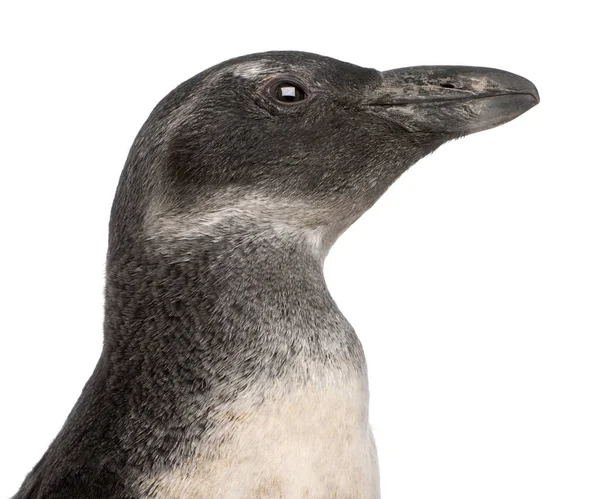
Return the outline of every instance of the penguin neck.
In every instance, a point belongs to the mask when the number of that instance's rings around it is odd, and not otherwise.
[[[304,237],[291,237],[279,230],[239,231],[184,240],[154,241],[152,245],[143,245],[143,251],[121,251],[120,255],[110,255],[107,271],[105,336],[105,350],[123,350],[121,354],[142,356],[146,353],[157,359],[157,349],[166,348],[173,354],[174,349],[183,349],[181,355],[190,356],[191,352],[218,349],[225,357],[217,356],[213,359],[232,358],[250,352],[258,358],[271,358],[278,352],[288,355],[295,351],[311,351],[322,358],[340,355],[339,346],[350,341],[354,346],[345,352],[352,357],[357,357],[354,331],[337,308],[327,289],[323,274],[324,252],[316,251],[314,242]]]

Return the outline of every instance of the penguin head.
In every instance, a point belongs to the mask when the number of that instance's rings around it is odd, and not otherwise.
[[[209,233],[276,227],[286,233],[319,233],[327,246],[378,199],[403,171],[446,141],[505,123],[538,103],[537,89],[526,79],[495,69],[449,66],[421,66],[381,72],[318,55],[299,52],[269,52],[232,59],[207,70],[177,87],[154,110],[135,141],[116,197],[134,198],[126,186],[135,186],[138,199],[145,200],[143,222],[146,233],[190,238]]]

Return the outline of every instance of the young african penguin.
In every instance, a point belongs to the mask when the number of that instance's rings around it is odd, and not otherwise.
[[[118,185],[111,216],[106,276],[104,342],[100,361],[59,434],[25,480],[15,499],[199,498],[343,498],[370,499],[380,497],[376,451],[368,421],[367,369],[359,339],[329,294],[323,276],[323,260],[338,236],[366,211],[407,168],[448,140],[503,124],[539,103],[537,89],[524,78],[496,69],[448,66],[416,67],[380,72],[312,54],[297,52],[269,52],[237,58],[208,69],[177,87],[158,104],[135,139]]]

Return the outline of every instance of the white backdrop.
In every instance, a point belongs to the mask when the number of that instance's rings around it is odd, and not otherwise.
[[[371,419],[378,446],[384,499],[600,498],[600,279],[598,117],[600,110],[596,17],[582,0],[563,4],[506,0],[499,4],[465,1],[335,3],[281,0],[262,2],[100,2],[5,2],[1,8],[0,148],[1,290],[0,378],[2,399],[0,434],[0,498],[12,495],[58,431],[95,364],[102,342],[103,275],[110,204],[129,146],[153,106],[179,82],[222,60],[250,52],[290,49],[310,51],[381,70],[420,64],[454,64],[499,67],[530,78],[540,90],[541,104],[512,123],[446,145],[407,172],[374,207],[339,240],[325,264],[330,291],[361,337],[370,367]]]

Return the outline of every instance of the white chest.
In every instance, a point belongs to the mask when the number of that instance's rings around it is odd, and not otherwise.
[[[334,379],[303,386],[275,385],[269,390],[262,403],[257,406],[240,401],[215,415],[221,422],[220,429],[209,438],[216,445],[204,444],[193,461],[183,463],[161,475],[146,477],[142,489],[151,498],[207,499],[216,498],[231,499],[254,498],[336,498],[375,499],[379,497],[379,482],[376,450],[368,422],[368,392],[366,379],[357,377],[350,379]]]

